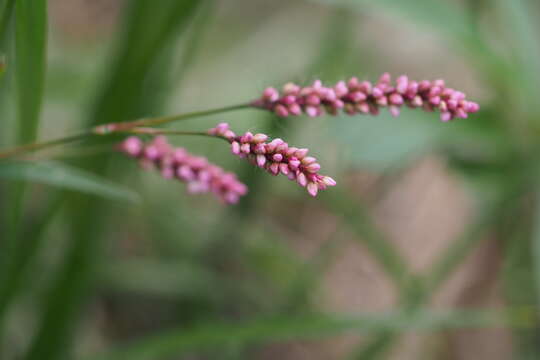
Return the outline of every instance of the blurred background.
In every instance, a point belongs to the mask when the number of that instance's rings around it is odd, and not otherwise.
[[[170,137],[172,142],[235,172],[251,189],[238,205],[226,207],[210,196],[188,196],[183,185],[140,170],[134,162],[111,150],[111,141],[87,141],[26,156],[27,163],[0,162],[0,359],[476,359],[540,359],[539,303],[540,299],[540,199],[539,195],[540,105],[540,2],[533,0],[235,0],[223,1],[201,0],[2,0],[0,16],[6,71],[0,81],[1,147],[72,134],[96,124],[214,108],[253,100],[267,86],[279,86],[291,80],[305,85],[318,78],[329,84],[352,76],[374,81],[384,72],[419,79],[442,79],[481,105],[481,111],[467,119],[443,124],[436,114],[405,109],[397,119],[384,112],[379,117],[353,116],[279,119],[263,111],[245,110],[170,124],[173,129],[204,130],[226,120],[236,132],[264,132],[300,147],[307,147],[339,185],[314,198],[282,177],[274,178],[229,154],[226,144],[209,138]]]

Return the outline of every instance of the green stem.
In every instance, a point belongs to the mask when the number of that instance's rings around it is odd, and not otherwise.
[[[184,135],[199,136],[203,136],[215,138],[220,138],[226,140],[224,137],[219,136],[210,134],[206,132],[198,131],[183,131],[179,130],[159,129],[142,127],[138,127],[130,130],[127,130],[123,132],[134,134],[149,135]]]
[[[142,127],[162,125],[167,123],[199,117],[200,117],[237,110],[244,109],[251,107],[251,104],[240,104],[225,107],[201,111],[180,114],[176,115],[151,118],[145,118],[128,122],[110,123],[95,127],[92,131],[96,134],[103,135],[113,132],[120,132],[132,129],[136,127]]]
[[[128,122],[116,123],[110,123],[95,127],[89,131],[75,135],[38,143],[32,143],[11,148],[4,151],[0,152],[0,159],[8,158],[25,153],[35,151],[84,139],[96,135],[109,135],[115,133],[126,133],[149,134],[155,135],[160,134],[181,135],[216,136],[208,134],[204,132],[165,130],[161,130],[146,128],[142,128],[148,126],[155,126],[177,121],[232,111],[251,107],[251,104],[241,104],[202,111],[186,113],[164,117],[146,118]]]
[[[84,139],[90,136],[95,135],[91,132],[86,132],[79,134],[75,135],[56,139],[44,142],[38,143],[32,143],[15,147],[4,151],[0,153],[0,159],[12,157],[21,154],[59,145],[61,145],[80,140]]]

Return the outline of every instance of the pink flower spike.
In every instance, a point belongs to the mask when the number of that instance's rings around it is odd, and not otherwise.
[[[325,114],[332,115],[337,115],[342,111],[348,115],[363,114],[378,115],[382,107],[391,107],[390,112],[395,116],[400,113],[399,108],[404,105],[410,108],[421,108],[427,111],[451,112],[451,117],[465,118],[463,112],[457,113],[458,108],[462,109],[466,114],[477,112],[479,108],[478,104],[466,100],[464,93],[447,87],[444,81],[438,80],[431,82],[426,80],[420,81],[411,80],[405,75],[401,75],[393,83],[390,74],[384,73],[374,87],[369,81],[360,81],[354,76],[346,82],[342,80],[331,86],[324,85],[321,81],[317,80],[310,86],[301,87],[291,83],[285,85],[282,93],[275,96],[276,90],[272,88],[267,88],[259,99],[252,102],[252,106],[272,111],[282,117],[304,115],[315,117]]]
[[[311,184],[310,189],[310,194],[316,194],[317,191],[325,189],[330,184],[336,184],[330,177],[319,174],[320,166],[315,157],[307,156],[309,150],[306,148],[289,147],[287,143],[281,139],[277,138],[268,142],[268,137],[263,134],[252,135],[248,132],[228,140],[234,148],[240,150],[236,155],[242,158],[246,158],[249,162],[265,170],[275,176],[282,174],[291,180],[295,180],[300,186],[305,187]],[[218,133],[219,131],[212,129],[208,133]]]
[[[157,168],[163,177],[167,179],[175,178],[187,184],[187,189],[189,193],[194,193],[209,192],[213,193],[225,203],[234,203],[230,200],[237,202],[239,198],[247,193],[247,187],[243,184],[239,182],[234,174],[226,172],[218,166],[209,163],[206,158],[192,155],[182,148],[175,148],[171,146],[163,136],[157,136],[150,143],[144,144],[139,140],[141,146],[141,150],[137,155],[135,152],[129,153],[125,153],[130,157],[138,159],[141,165],[145,168]],[[221,124],[208,132],[218,136],[229,129],[225,126]],[[124,148],[135,142],[132,138],[127,138],[120,145],[120,150],[125,152]]]

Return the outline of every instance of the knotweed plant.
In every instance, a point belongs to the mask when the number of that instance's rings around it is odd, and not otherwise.
[[[225,140],[230,144],[231,153],[275,176],[281,174],[305,188],[310,195],[316,196],[319,191],[336,185],[336,181],[330,177],[319,173],[321,167],[316,158],[308,155],[309,149],[295,147],[278,138],[272,139],[267,134],[246,132],[240,136],[232,131],[228,123],[221,123],[207,131],[196,132],[192,131],[161,130],[155,126],[181,120],[249,108],[271,111],[281,117],[306,115],[312,117],[337,114],[343,112],[349,115],[378,115],[382,108],[387,108],[393,116],[398,116],[403,106],[414,109],[440,113],[440,118],[444,123],[457,118],[464,119],[479,110],[479,105],[466,99],[465,93],[447,87],[443,80],[427,81],[413,81],[403,74],[393,83],[389,74],[385,72],[375,84],[354,77],[327,87],[319,80],[315,80],[312,85],[303,87],[293,83],[284,84],[281,92],[272,87],[265,88],[260,97],[247,103],[203,111],[163,117],[138,119],[134,121],[104,124],[81,134],[45,142],[25,145],[0,152],[0,159],[14,156],[28,152],[87,138],[120,133],[131,134],[116,148],[130,157],[137,159],[144,169],[157,169],[164,178],[178,180],[187,184],[188,193],[212,193],[226,204],[235,204],[249,190],[235,175],[209,162],[205,157],[192,155],[184,148],[171,146],[163,135],[190,135],[207,136]],[[146,144],[133,134],[155,137]]]

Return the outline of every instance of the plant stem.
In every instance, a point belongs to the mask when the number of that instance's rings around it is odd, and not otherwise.
[[[35,151],[54,146],[59,145],[65,144],[76,141],[81,140],[94,135],[91,131],[75,135],[56,139],[44,142],[38,143],[32,143],[11,148],[0,153],[0,159],[8,158],[24,153]]]
[[[160,134],[181,135],[193,135],[217,137],[204,132],[165,130],[160,130],[144,127],[149,126],[155,126],[177,121],[232,111],[251,107],[251,104],[242,104],[201,111],[161,117],[145,118],[129,122],[111,123],[102,125],[95,127],[89,131],[74,135],[44,142],[32,143],[11,148],[0,152],[0,159],[12,157],[21,154],[85,139],[85,138],[97,135],[109,135],[115,133],[125,133],[148,134],[156,135]]]
[[[134,134],[158,135],[184,135],[203,136],[215,138],[220,138],[226,140],[224,137],[209,134],[209,133],[201,131],[185,131],[177,130],[161,129],[142,127],[139,127],[124,131],[123,132]]]
[[[113,132],[121,132],[132,129],[136,127],[141,127],[162,125],[167,123],[199,117],[222,113],[251,107],[251,104],[241,104],[201,111],[180,114],[176,115],[151,118],[145,118],[133,121],[127,122],[111,123],[95,127],[92,131],[96,134],[103,135]]]

